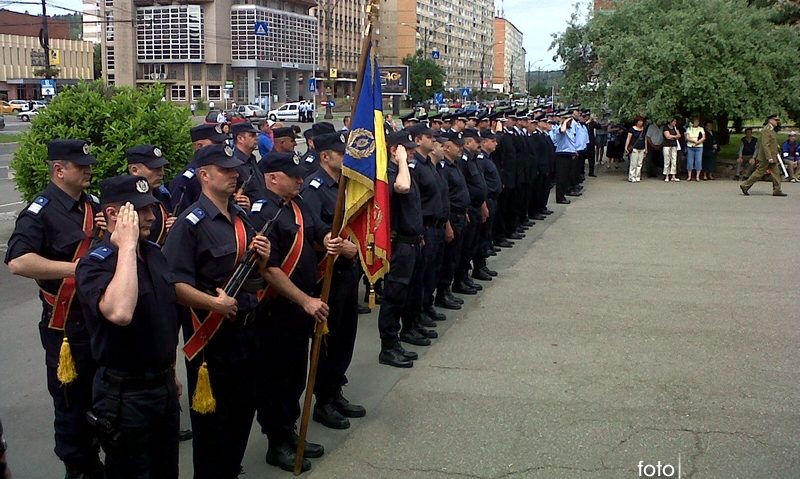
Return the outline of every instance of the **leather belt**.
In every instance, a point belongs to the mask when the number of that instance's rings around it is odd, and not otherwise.
[[[109,383],[115,386],[126,389],[148,389],[158,387],[164,385],[167,381],[167,379],[173,377],[174,371],[172,367],[166,369],[158,372],[128,373],[110,368],[106,368],[103,373],[103,379]]]

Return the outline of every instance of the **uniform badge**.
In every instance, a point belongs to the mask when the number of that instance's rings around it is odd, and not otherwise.
[[[411,135],[409,134],[407,138],[409,142],[412,142],[413,144],[414,141]]]
[[[199,207],[193,210],[186,216],[186,220],[192,224],[197,225],[206,215],[205,211]]]
[[[83,146],[83,153],[87,155],[89,155],[90,151],[90,149],[89,145],[85,143]]]
[[[463,134],[462,132],[458,132],[457,134],[457,138],[459,139],[463,139]]]
[[[35,215],[37,215],[45,205],[50,201],[47,197],[39,196],[28,206],[27,211]]]
[[[149,190],[149,185],[147,181],[143,179],[136,181],[136,188],[137,192],[142,193],[147,193]]]
[[[344,144],[348,143],[347,142],[347,138],[345,134],[343,132],[340,136],[340,141]]]
[[[306,157],[305,161],[308,163],[313,163],[315,161],[315,157],[312,155],[310,155]]]
[[[252,204],[251,211],[252,213],[256,213],[261,211],[265,203],[266,203],[265,200],[259,200]]]
[[[308,185],[314,188],[317,189],[321,186],[321,179],[319,178],[314,178]]]
[[[163,157],[162,152],[158,147],[154,147],[153,152],[154,156],[159,157]]]
[[[195,172],[194,168],[188,168],[183,174],[182,176],[188,179],[190,179],[194,177],[195,176]]]
[[[97,248],[90,253],[89,256],[99,261],[103,261],[109,257],[113,252],[113,250],[107,247],[104,246]]]
[[[297,165],[301,164],[300,163],[300,157],[295,154],[292,159],[294,164]]]
[[[225,154],[229,157],[232,157],[233,155],[233,149],[229,146],[225,146],[224,149]]]

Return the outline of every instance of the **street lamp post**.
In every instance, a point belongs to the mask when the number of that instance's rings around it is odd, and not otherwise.
[[[326,77],[327,78],[326,87],[326,108],[324,118],[329,119],[333,118],[331,102],[335,87],[335,80],[331,77],[332,61],[332,26],[333,24],[332,13],[335,6],[335,0],[326,0],[324,6],[326,26],[326,60],[328,73]]]

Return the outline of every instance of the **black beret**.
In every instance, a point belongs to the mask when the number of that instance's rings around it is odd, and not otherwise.
[[[126,150],[125,154],[128,165],[140,163],[151,169],[165,166],[170,163],[163,157],[162,151],[154,145],[145,144],[135,146]]]
[[[194,153],[194,161],[197,167],[201,167],[211,165],[215,165],[222,168],[232,168],[243,165],[243,162],[233,156],[233,149],[228,146],[220,144],[214,144],[202,148]]]
[[[100,183],[100,192],[103,204],[119,203],[123,204],[129,202],[133,205],[135,209],[140,209],[158,202],[152,194],[150,185],[143,176],[124,175],[104,179]]]
[[[57,160],[70,161],[81,166],[88,166],[96,163],[96,159],[89,154],[90,150],[89,144],[85,141],[81,140],[59,140],[53,140],[48,143],[48,161],[59,161]]]

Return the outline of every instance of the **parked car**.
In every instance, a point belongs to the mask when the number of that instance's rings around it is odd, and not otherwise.
[[[29,101],[27,100],[11,100],[10,99],[9,104],[13,106],[18,106],[22,109],[19,111],[28,111],[30,108]]]
[[[13,105],[8,102],[4,100],[0,100],[0,113],[4,114],[7,113],[14,113],[18,111],[22,111],[21,105]]]
[[[246,118],[254,119],[261,118],[266,118],[268,112],[259,106],[255,105],[239,105],[236,110],[240,114]]]
[[[231,124],[235,124],[247,121],[247,119],[235,110],[226,110],[225,112],[227,119]],[[212,109],[206,116],[204,122],[207,124],[217,124],[217,117],[220,111],[219,109]]]
[[[29,122],[35,117],[39,114],[39,112],[45,108],[43,105],[38,107],[34,106],[34,110],[30,111],[24,111],[17,113],[18,120],[25,122]]]
[[[5,127],[5,119],[1,114],[0,116],[0,130],[3,130]]]
[[[290,102],[292,103],[287,103],[276,109],[268,111],[267,118],[273,121],[279,121],[281,120],[299,122],[299,102]]]

